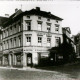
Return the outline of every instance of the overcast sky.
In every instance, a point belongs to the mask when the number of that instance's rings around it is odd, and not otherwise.
[[[5,14],[9,14],[10,15],[14,13],[15,12],[15,8],[21,9],[21,7],[23,11],[32,9],[33,8],[38,7],[42,8],[40,9],[44,11],[50,12],[55,15],[60,17],[64,19],[62,22],[62,27],[70,27],[72,34],[73,35],[78,34],[76,33],[80,32],[80,1],[51,1],[53,0],[47,1],[38,1],[34,0],[30,1],[29,0],[25,1],[18,1],[14,0],[12,1],[0,1],[0,16],[4,16]],[[22,8],[21,6],[22,4]]]

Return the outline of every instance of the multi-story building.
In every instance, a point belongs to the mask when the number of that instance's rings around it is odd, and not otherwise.
[[[63,35],[63,42],[65,43],[66,42],[71,44],[75,51],[76,53],[76,44],[75,43],[70,36],[71,32],[70,28],[68,27],[64,27],[63,29],[62,27]]]
[[[9,19],[6,17],[4,17],[0,16],[0,65],[2,65],[2,54],[3,56],[2,47],[2,26],[4,22],[7,22],[5,21]]]
[[[80,58],[80,33],[79,33],[76,35],[72,36],[72,38],[74,41],[76,45],[76,48],[77,58]]]
[[[61,40],[61,44],[63,42],[62,35],[62,27],[61,29],[62,18],[58,17],[54,15],[49,12],[41,11],[39,7],[36,7],[36,9],[32,9],[28,11],[22,12],[21,10],[17,10],[16,8],[16,12],[12,15],[9,17],[8,21],[5,22],[3,26],[3,65],[8,66],[24,66],[22,67],[33,66],[38,65],[41,58],[48,57],[49,54],[48,49],[50,49],[50,48],[58,45],[59,39]]]

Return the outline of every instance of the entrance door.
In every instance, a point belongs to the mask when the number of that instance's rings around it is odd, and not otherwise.
[[[27,66],[33,67],[32,66],[32,55],[33,54],[29,53],[27,55]]]

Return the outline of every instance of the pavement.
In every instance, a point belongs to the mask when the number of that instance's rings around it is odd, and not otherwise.
[[[10,69],[10,70],[23,70],[23,71],[41,71],[41,72],[53,72],[53,71],[50,70],[50,71],[49,70],[37,69],[37,68],[23,67],[23,68],[15,68],[15,67],[9,67],[8,65],[7,67],[2,67],[2,66],[0,66],[0,69]],[[54,71],[54,72],[56,72]]]

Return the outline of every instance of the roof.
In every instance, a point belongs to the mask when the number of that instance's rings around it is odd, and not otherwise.
[[[3,26],[6,27],[9,23],[10,25],[12,21],[13,22],[25,15],[37,15],[45,17],[52,19],[59,20],[63,20],[63,19],[50,13],[51,12],[41,11],[39,7],[36,7],[36,9],[32,9],[28,11],[22,12],[22,10],[20,9],[15,13],[10,16],[8,21],[6,23],[5,22]]]
[[[4,22],[6,22],[8,19],[9,18],[0,16],[0,26],[2,26]]]
[[[23,15],[27,14],[28,15],[34,15],[32,14],[37,15],[49,18],[59,20],[63,20],[63,19],[50,13],[51,12],[41,11],[42,10],[35,8],[37,9],[32,9],[29,11],[27,11],[23,12]]]

